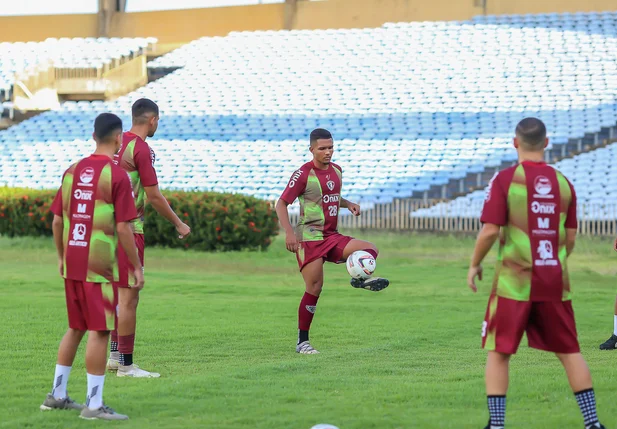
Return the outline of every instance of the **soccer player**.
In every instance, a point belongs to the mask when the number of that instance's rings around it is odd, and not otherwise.
[[[314,129],[310,135],[310,150],[314,158],[295,171],[276,205],[276,212],[279,220],[286,233],[286,249],[295,254],[306,286],[299,308],[299,333],[296,352],[303,354],[314,354],[319,353],[309,343],[309,331],[316,307],[323,285],[323,262],[343,263],[354,251],[363,250],[377,258],[378,250],[374,244],[340,234],[337,230],[339,208],[346,208],[355,216],[360,216],[360,206],[341,197],[342,177],[342,168],[331,162],[334,150],[333,138],[330,132],[324,129]],[[366,280],[352,279],[350,284],[356,288],[362,288],[373,291],[380,291],[390,285],[387,279],[373,277]],[[290,223],[287,207],[299,198],[301,215],[296,234]]]
[[[595,396],[590,372],[580,352],[571,298],[571,290],[567,267],[567,258],[573,251],[577,229],[576,206],[576,195],[573,187],[563,174],[544,163],[544,150],[548,143],[545,125],[536,118],[525,118],[517,125],[514,146],[518,151],[519,163],[496,174],[491,181],[481,216],[483,226],[476,243],[467,278],[468,286],[476,293],[475,277],[482,279],[481,263],[501,233],[501,237],[495,278],[482,330],[483,346],[488,352],[486,371],[486,387],[490,421],[486,429],[504,428],[510,357],[516,352],[525,331],[530,347],[555,353],[565,369],[570,384],[584,418],[585,428],[604,428],[597,419]]]
[[[60,275],[64,278],[69,327],[60,344],[52,391],[41,406],[41,410],[60,409],[72,409],[81,410],[81,417],[86,419],[127,420],[127,416],[116,413],[102,402],[109,331],[113,328],[117,298],[116,289],[111,282],[117,280],[118,273],[116,250],[118,240],[134,267],[135,284],[131,287],[139,291],[144,285],[142,270],[129,222],[137,217],[130,181],[126,173],[111,160],[120,147],[122,136],[122,121],[116,116],[105,112],[96,118],[94,125],[94,138],[97,150],[90,156],[74,164],[64,173],[62,184],[51,207],[54,217],[52,225],[54,240],[57,250]],[[75,403],[67,394],[68,379],[78,347],[86,331],[89,331],[86,351],[87,397],[85,406]]]
[[[146,137],[153,137],[158,127],[159,115],[159,107],[150,99],[139,99],[132,105],[132,129],[124,133],[121,148],[113,160],[130,175],[138,218],[132,222],[132,226],[141,264],[143,267],[145,242],[144,237],[144,214],[146,197],[152,206],[175,226],[180,238],[190,235],[191,229],[179,219],[159,190],[156,172],[154,168],[155,153],[145,141]],[[119,296],[118,325],[117,331],[112,332],[110,357],[107,366],[108,370],[117,372],[118,377],[158,378],[160,374],[143,370],[133,363],[133,356],[136,325],[136,312],[139,300],[139,289],[130,287],[133,267],[123,251],[119,248],[119,259],[120,279],[117,284]]]

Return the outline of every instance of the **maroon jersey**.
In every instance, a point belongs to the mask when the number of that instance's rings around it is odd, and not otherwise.
[[[297,227],[298,238],[302,241],[315,241],[322,240],[329,235],[337,232],[338,216],[340,204],[342,181],[342,168],[331,162],[326,170],[317,169],[312,160],[294,172],[287,186],[281,196],[282,200],[291,205],[298,197],[300,204],[300,220]]]
[[[135,233],[144,234],[144,221],[145,203],[146,199],[144,187],[154,186],[158,184],[156,172],[154,168],[155,158],[155,153],[145,141],[140,137],[130,132],[123,133],[123,142],[121,148],[114,158],[114,162],[128,172],[133,189],[138,218],[133,221],[133,229]]]
[[[96,283],[118,281],[118,268],[116,255],[117,245],[116,223],[133,221],[137,216],[130,180],[126,172],[114,164],[108,156],[92,155],[72,165],[64,174],[62,185],[57,194],[52,205],[51,210],[54,214],[63,218],[64,226],[64,275],[66,279]]]
[[[563,174],[544,163],[523,162],[496,174],[491,181],[481,217],[482,222],[501,226],[502,230],[496,274],[492,292],[499,296],[519,301],[565,301],[570,299],[570,285],[567,268],[566,241],[565,229],[577,229],[576,204],[576,195],[573,187]]]

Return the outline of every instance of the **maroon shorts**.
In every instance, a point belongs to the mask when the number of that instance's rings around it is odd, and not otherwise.
[[[354,238],[337,233],[329,235],[322,240],[316,241],[304,241],[299,243],[299,248],[296,255],[300,271],[309,263],[321,258],[328,262],[339,263],[346,262],[343,258],[343,253],[345,246]]]
[[[118,252],[117,250],[118,257],[119,281],[114,285],[121,288],[129,288],[135,281],[133,271],[134,271],[133,267],[128,258],[121,245],[118,245]],[[141,264],[144,266],[144,260],[145,240],[143,234],[134,234],[135,242]]]
[[[525,331],[527,335],[529,347],[550,352],[567,354],[580,352],[577,336],[576,326],[571,301],[541,302],[518,301],[491,295],[482,329],[482,346],[487,350],[508,354],[515,354]]]
[[[94,283],[65,279],[65,290],[69,324],[70,328],[83,331],[110,331],[115,329],[115,314],[117,303],[117,290],[111,283]]]

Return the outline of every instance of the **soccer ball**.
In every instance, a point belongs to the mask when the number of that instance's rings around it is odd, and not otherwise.
[[[314,426],[310,429],[340,429],[335,426],[328,424],[319,424]]]
[[[367,279],[371,277],[376,268],[376,262],[373,256],[369,253],[365,251],[355,251],[347,258],[346,265],[348,272],[352,278],[359,279]]]

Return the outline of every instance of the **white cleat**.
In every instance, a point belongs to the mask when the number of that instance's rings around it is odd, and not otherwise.
[[[140,368],[135,364],[129,366],[119,365],[118,367],[117,376],[120,377],[148,378],[160,378],[160,373],[151,372],[144,370]]]
[[[119,366],[119,361],[112,358],[109,358],[107,362],[107,370],[111,372],[113,372],[117,371],[120,365]]]
[[[302,354],[319,354],[319,352],[310,345],[309,341],[304,341],[296,346],[296,352]]]

